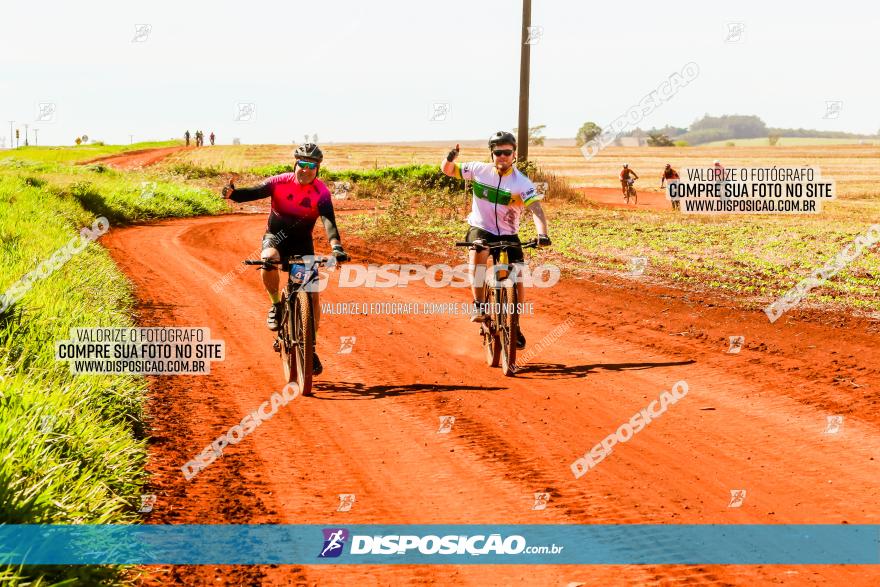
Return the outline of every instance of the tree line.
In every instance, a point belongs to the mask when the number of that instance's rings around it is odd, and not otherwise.
[[[688,128],[669,126],[647,130],[638,128],[620,135],[626,137],[634,137],[645,139],[648,145],[655,146],[694,145],[725,140],[768,137],[772,145],[781,137],[861,138],[877,138],[880,134],[868,135],[835,131],[822,131],[802,128],[794,129],[768,127],[762,119],[754,115],[732,115],[712,116],[707,113],[701,118],[695,121]],[[579,147],[601,135],[602,128],[594,122],[588,121],[583,124],[577,132],[576,140]]]

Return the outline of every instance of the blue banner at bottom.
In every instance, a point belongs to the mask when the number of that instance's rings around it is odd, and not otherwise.
[[[880,564],[880,525],[349,525],[0,525],[0,564],[29,565],[160,564],[202,565],[311,564],[555,564],[605,565],[638,564]]]

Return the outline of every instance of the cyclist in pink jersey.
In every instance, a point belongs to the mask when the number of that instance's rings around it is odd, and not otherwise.
[[[321,218],[335,258],[339,261],[347,261],[349,257],[342,246],[335,218],[330,191],[322,181],[316,178],[324,155],[315,143],[305,143],[295,150],[296,171],[270,177],[257,187],[247,188],[237,188],[230,182],[223,190],[223,196],[237,202],[245,202],[271,197],[271,209],[268,219],[267,230],[262,239],[262,259],[279,261],[292,255],[314,255],[312,232],[317,219]],[[272,302],[267,319],[267,326],[273,331],[279,328],[278,318],[281,314],[279,286],[280,281],[276,268],[268,269],[264,266],[261,270],[263,284]],[[320,317],[320,307],[317,290],[312,293],[316,333]],[[323,369],[316,353],[313,360],[314,374],[320,374]]]

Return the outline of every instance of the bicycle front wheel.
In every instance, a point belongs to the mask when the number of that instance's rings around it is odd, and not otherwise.
[[[501,347],[497,331],[497,316],[490,311],[486,313],[486,317],[482,325],[481,330],[483,337],[483,344],[485,357],[487,365],[491,367],[498,367],[500,363],[501,353]],[[495,290],[487,286],[484,289],[484,300],[489,303],[490,310],[496,306]]]
[[[292,340],[294,331],[292,318],[293,314],[291,305],[293,305],[286,296],[282,295],[281,304],[282,310],[282,314],[279,320],[280,326],[278,334],[283,373],[286,382],[293,382],[296,378],[296,363]]]
[[[296,318],[294,322],[295,330],[295,340],[296,380],[300,388],[302,395],[312,395],[313,358],[314,354],[315,334],[311,298],[308,292],[300,290],[296,294]]]

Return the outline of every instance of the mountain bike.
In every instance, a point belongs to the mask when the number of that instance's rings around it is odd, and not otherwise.
[[[288,279],[281,296],[281,305],[282,309],[276,338],[273,342],[274,351],[280,353],[284,377],[289,382],[295,382],[299,387],[303,396],[312,396],[313,361],[315,342],[314,310],[308,285],[312,283],[318,284],[318,267],[331,262],[332,257],[313,257],[291,256],[282,261],[264,260],[245,260],[244,265],[256,265],[269,269],[279,265],[282,271],[289,270]]]
[[[533,248],[537,246],[537,239],[523,243],[501,242],[488,244],[480,240],[471,243],[458,241],[455,246],[467,247],[475,251],[490,250],[493,269],[487,273],[483,286],[483,299],[486,305],[485,318],[480,326],[486,362],[490,367],[501,367],[505,376],[514,376],[516,371],[516,343],[519,327],[518,294],[514,279],[510,279],[512,273],[508,257],[508,249],[516,247]]]
[[[634,205],[637,205],[637,193],[634,187],[635,178],[628,178],[626,181],[626,192],[624,196],[627,204],[629,204],[631,197],[634,201]]]

